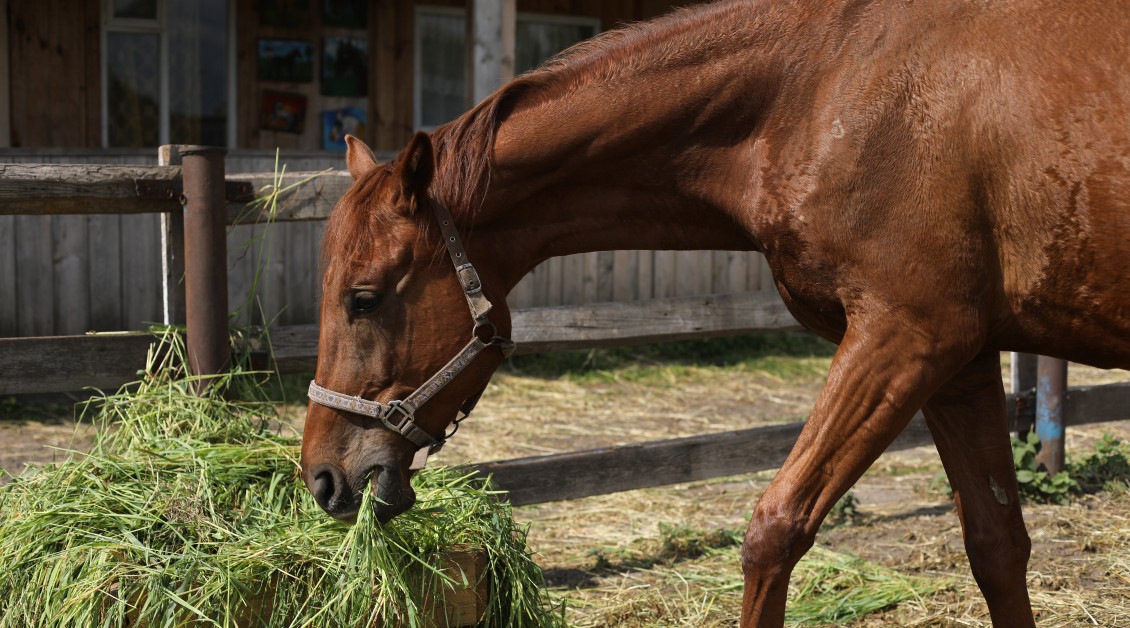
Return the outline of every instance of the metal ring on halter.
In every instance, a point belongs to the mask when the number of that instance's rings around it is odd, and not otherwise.
[[[494,338],[498,338],[496,326],[489,320],[479,320],[481,321],[476,321],[472,330],[472,336],[478,338],[486,344],[491,344]],[[480,329],[488,329],[489,333],[485,336],[480,334]]]
[[[386,412],[381,418],[381,422],[395,431],[399,432],[403,430],[405,425],[414,420],[414,413],[404,409],[402,400],[393,400],[386,403]],[[399,413],[401,419],[395,423],[391,418],[395,413]]]

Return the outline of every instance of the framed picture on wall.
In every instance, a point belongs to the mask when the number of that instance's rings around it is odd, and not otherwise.
[[[300,134],[303,132],[307,106],[307,98],[303,94],[265,90],[262,95],[260,122],[260,128],[269,130]]]
[[[296,28],[308,26],[311,22],[310,0],[260,0],[260,25],[267,27]]]
[[[365,29],[367,25],[369,0],[322,0],[322,20],[323,26],[332,27],[358,29]]]
[[[314,63],[313,44],[305,40],[279,39],[268,39],[264,38],[257,41],[257,75],[260,80],[287,82],[310,82],[313,78],[313,67]]]
[[[368,63],[367,38],[361,37],[327,36],[324,40],[321,79],[321,94],[329,96],[358,97],[367,96]]]
[[[348,107],[339,109],[323,111],[322,116],[323,146],[324,150],[345,151],[347,146],[345,140],[346,133],[363,138],[366,130],[365,125],[366,116],[364,111],[358,108]]]

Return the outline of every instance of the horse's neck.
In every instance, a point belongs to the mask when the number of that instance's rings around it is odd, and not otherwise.
[[[508,257],[524,272],[548,257],[600,250],[633,249],[694,249],[749,250],[757,247],[743,221],[743,192],[756,177],[756,161],[750,157],[759,104],[758,85],[772,84],[749,70],[753,52],[717,59],[707,54],[664,70],[626,73],[610,81],[597,81],[556,95],[519,103],[498,129],[490,185],[475,231],[496,236],[495,245],[506,247]],[[761,58],[759,65],[769,67],[768,59]]]

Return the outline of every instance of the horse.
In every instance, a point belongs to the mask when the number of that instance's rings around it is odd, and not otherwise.
[[[397,157],[380,164],[364,143],[350,136],[345,160],[354,182],[328,220],[324,241],[320,340],[301,453],[302,475],[321,507],[338,520],[355,518],[364,490],[373,491],[376,517],[387,521],[415,501],[409,480],[420,460],[442,445],[512,347],[506,295],[534,266],[553,256],[614,249],[753,250],[765,254],[780,296],[797,321],[838,345],[825,385],[793,450],[754,508],[742,548],[742,626],[781,626],[790,572],[810,546],[825,515],[921,409],[951,483],[970,565],[995,625],[1034,625],[1025,576],[1031,544],[1023,522],[1010,446],[999,356],[1003,350],[1042,354],[1103,367],[1130,367],[1130,293],[1123,269],[1130,256],[1130,3],[1098,1],[986,0],[730,0],[688,9],[603,34],[512,80],[456,120],[429,133],[416,133]]]

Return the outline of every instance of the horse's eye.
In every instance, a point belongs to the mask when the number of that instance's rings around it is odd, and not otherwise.
[[[351,309],[354,314],[366,314],[376,309],[380,304],[382,300],[382,294],[373,291],[364,290],[353,293],[351,301]]]

